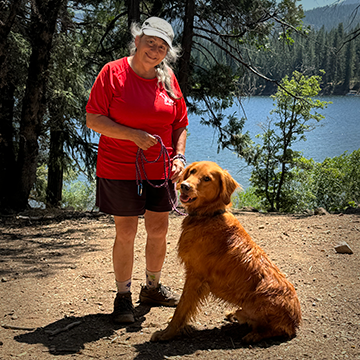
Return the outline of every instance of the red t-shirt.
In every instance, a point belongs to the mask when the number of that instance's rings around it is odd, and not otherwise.
[[[126,57],[105,65],[99,74],[92,88],[86,108],[88,113],[105,115],[116,122],[129,127],[143,130],[151,134],[160,136],[171,158],[173,153],[172,140],[173,131],[188,125],[187,111],[184,99],[172,100],[162,86],[158,86],[158,79],[144,79],[137,75],[130,66]],[[134,142],[127,140],[120,140],[101,135],[98,148],[97,169],[97,176],[105,179],[132,180],[136,179],[135,161],[138,148]],[[148,180],[165,179],[163,158],[160,158],[156,163],[145,163],[145,169]],[[158,158],[161,148],[159,143],[143,152],[147,159],[152,161]],[[181,93],[177,80],[173,75],[173,83],[178,92]]]

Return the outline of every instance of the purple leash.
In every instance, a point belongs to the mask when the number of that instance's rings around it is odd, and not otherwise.
[[[136,160],[135,164],[136,170],[136,182],[138,190],[138,195],[141,196],[143,188],[142,181],[141,170],[142,170],[146,180],[152,187],[157,188],[165,187],[167,189],[169,201],[172,207],[172,209],[182,216],[186,216],[187,214],[181,212],[177,209],[174,201],[171,196],[169,185],[169,183],[171,172],[171,166],[170,168],[171,161],[170,156],[160,136],[154,134],[153,136],[157,139],[161,146],[160,152],[158,156],[155,160],[148,160],[145,155],[142,149],[138,148],[136,156]],[[145,169],[145,163],[154,163],[158,161],[163,156],[164,171],[165,177],[164,182],[158,185],[152,183],[148,178]],[[166,167],[166,159],[169,165],[170,166]]]

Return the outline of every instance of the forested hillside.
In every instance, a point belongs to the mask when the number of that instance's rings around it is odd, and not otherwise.
[[[280,41],[282,29],[278,26],[268,38],[268,43],[265,47],[250,46],[246,43],[246,53],[252,64],[257,70],[267,78],[279,80],[296,70],[310,76],[319,74],[324,71],[321,94],[345,95],[350,92],[360,93],[360,2],[353,3],[349,0],[346,4],[341,4],[317,8],[304,13],[303,25],[309,29],[306,34],[300,31],[293,34],[288,42]],[[277,88],[276,84],[245,70],[241,83],[244,92],[253,95],[273,95]],[[237,67],[229,57],[215,46],[211,49],[217,58],[228,57],[228,64]],[[200,51],[195,56],[198,62],[206,67],[207,60]]]
[[[351,41],[349,41],[352,37],[352,31],[346,31],[341,22],[337,27],[327,31],[324,26],[319,30],[311,30],[308,36],[298,35],[294,35],[294,44],[287,45],[278,41],[275,34],[270,40],[269,51],[259,54],[256,58],[256,62],[260,70],[266,69],[271,69],[266,75],[270,77],[280,79],[296,70],[304,73],[308,75],[315,75],[324,70],[322,89],[322,94],[332,94],[336,95],[347,94],[350,90],[359,92],[360,88],[360,35]],[[275,88],[272,84],[267,82],[262,79],[252,76],[252,87],[256,94],[266,94],[273,93]]]
[[[304,12],[304,24],[310,26],[311,30],[308,37],[294,36],[295,43],[291,46],[282,46],[277,40],[276,35],[271,41],[270,49],[277,48],[276,52],[268,53],[260,59],[261,66],[271,63],[273,71],[272,76],[281,78],[289,72],[295,70],[304,71],[308,74],[318,74],[320,69],[325,71],[322,84],[323,94],[346,94],[351,90],[359,92],[360,86],[360,0],[349,0],[330,6],[320,7]],[[257,86],[257,92],[268,92],[273,90],[263,82],[259,80]]]
[[[329,31],[333,28],[338,26],[341,23],[343,23],[345,29],[349,30],[355,27],[360,21],[360,11],[356,8],[360,6],[360,1],[356,4],[348,4],[350,5],[343,4],[316,8],[305,12],[304,23],[308,25],[317,30],[318,30],[324,26],[325,30]]]
[[[324,70],[321,94],[343,95],[352,92],[360,93],[360,36],[356,36],[353,30],[346,30],[341,22],[337,27],[327,30],[324,25],[320,30],[311,29],[307,35],[301,34],[293,34],[291,44],[279,40],[279,31],[274,31],[269,38],[265,51],[260,51],[255,47],[247,47],[247,53],[253,65],[259,72],[272,79],[280,79],[296,70],[307,75],[320,75]],[[244,71],[241,83],[244,93],[249,93],[253,95],[269,95],[274,93],[277,88],[276,84],[256,75],[256,74]],[[206,60],[201,52],[195,54],[197,62],[206,66]],[[227,57],[214,47],[212,50],[217,58]],[[228,64],[236,66],[229,57]],[[356,29],[360,28],[359,23]]]

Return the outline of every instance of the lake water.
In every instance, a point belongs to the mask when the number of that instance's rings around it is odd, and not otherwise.
[[[351,152],[360,148],[360,97],[354,96],[334,96],[318,98],[323,101],[333,101],[327,108],[319,111],[325,117],[313,131],[306,133],[307,141],[298,142],[291,148],[302,152],[306,158],[311,158],[320,163],[327,157],[333,157],[341,155],[346,151]],[[186,155],[188,163],[204,160],[216,161],[220,166],[228,170],[233,177],[241,184],[244,189],[250,185],[249,180],[251,173],[251,167],[246,167],[245,162],[234,153],[227,149],[217,152],[217,132],[211,127],[200,124],[201,116],[189,115],[189,135],[187,140]],[[253,97],[242,100],[242,107],[238,103],[226,112],[230,114],[237,112],[238,117],[244,116],[242,108],[243,107],[247,120],[244,128],[244,132],[248,131],[255,142],[255,135],[262,133],[259,124],[266,122],[271,110],[274,109],[273,100],[269,97]]]

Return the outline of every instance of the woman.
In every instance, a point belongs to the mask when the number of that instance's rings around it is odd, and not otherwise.
[[[92,88],[87,107],[87,126],[100,134],[97,165],[97,205],[101,211],[114,215],[116,235],[113,251],[113,263],[116,283],[118,291],[114,302],[113,321],[117,323],[127,323],[134,322],[134,310],[131,294],[131,282],[134,253],[134,240],[137,232],[138,216],[144,214],[147,239],[145,252],[146,260],[146,286],[141,287],[140,302],[155,305],[176,306],[180,297],[159,282],[166,251],[166,239],[169,213],[176,198],[174,185],[185,166],[186,127],[188,123],[186,106],[176,79],[168,63],[177,59],[177,51],[172,45],[174,34],[171,25],[164,20],[156,17],[151,17],[145,21],[140,30],[136,25],[132,26],[133,43],[130,50],[130,56],[106,64],[99,74]],[[170,163],[165,155],[156,161],[164,144],[171,158]],[[137,153],[139,148],[150,162],[144,160],[142,165]],[[166,176],[169,166],[171,170],[170,179]],[[164,179],[169,181],[165,186],[157,187],[164,183]]]

